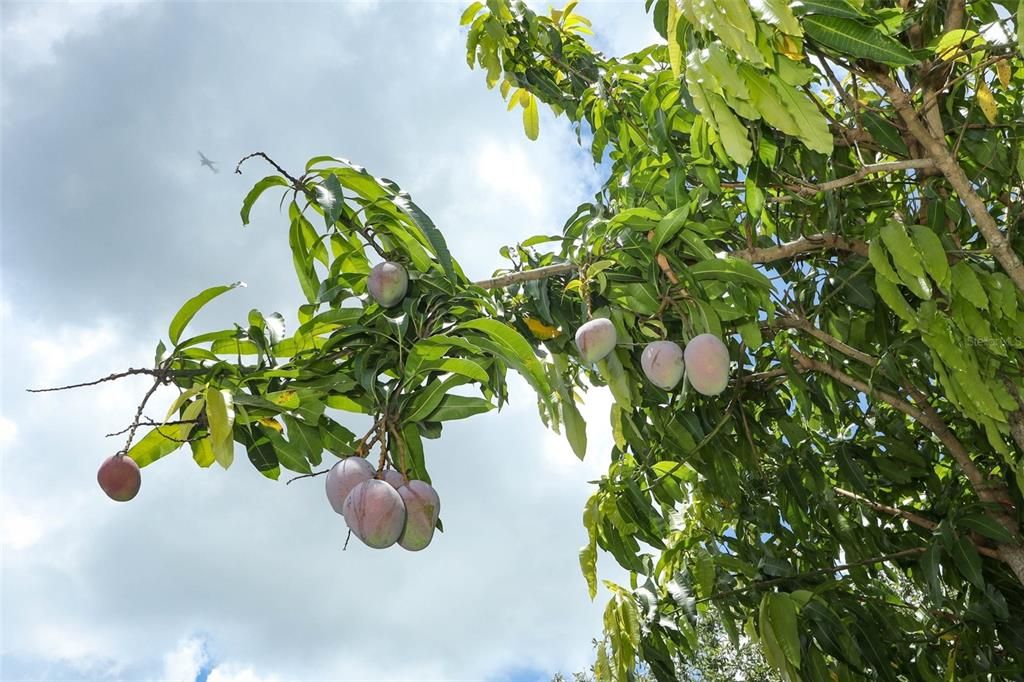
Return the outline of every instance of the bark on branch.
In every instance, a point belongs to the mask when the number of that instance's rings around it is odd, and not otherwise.
[[[1019,525],[1010,512],[1014,507],[1004,485],[991,482],[980,470],[971,458],[966,448],[948,426],[937,411],[925,400],[923,395],[917,392],[917,406],[894,395],[872,387],[832,366],[809,357],[792,348],[791,353],[798,367],[826,375],[851,388],[882,401],[913,419],[932,432],[944,446],[957,463],[981,501],[994,504],[1007,511],[990,513],[992,517],[1015,537],[1019,537]],[[1000,544],[997,550],[1000,558],[1009,566],[1020,582],[1024,585],[1024,546],[1017,542],[1010,544]]]
[[[995,258],[1020,291],[1024,292],[1024,264],[1014,251],[982,199],[974,190],[964,171],[952,154],[944,139],[939,139],[928,130],[918,115],[908,94],[897,83],[887,76],[874,73],[874,78],[886,93],[906,125],[908,130],[921,145],[925,152],[935,162],[935,166],[946,178],[958,195],[977,225]]]
[[[797,193],[804,195],[811,195],[821,192],[830,191],[854,184],[864,179],[870,175],[913,169],[929,169],[935,166],[934,160],[927,158],[920,158],[866,165],[858,169],[852,174],[830,181],[813,185],[801,185],[796,189]]]
[[[834,492],[850,499],[855,500],[876,511],[903,518],[915,525],[928,530],[934,530],[939,524],[913,512],[879,503],[842,488],[834,487]],[[974,543],[978,553],[1000,561],[1001,558],[997,550]]]
[[[745,249],[727,253],[730,257],[742,259],[752,263],[768,263],[778,260],[793,258],[806,253],[827,250],[848,251],[866,257],[868,252],[868,243],[861,240],[849,239],[837,234],[817,234],[806,236],[795,240],[771,247]]]

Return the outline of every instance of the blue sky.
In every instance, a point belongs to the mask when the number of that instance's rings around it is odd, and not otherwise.
[[[73,382],[152,362],[153,348],[180,303],[204,287],[243,279],[250,286],[221,298],[195,319],[196,328],[224,328],[254,307],[283,313],[292,327],[301,291],[293,280],[285,223],[274,198],[257,205],[250,228],[241,228],[238,212],[243,195],[266,171],[251,163],[240,177],[231,172],[237,158],[260,149],[293,170],[318,153],[342,155],[400,183],[446,232],[450,246],[471,276],[485,276],[500,264],[497,248],[536,233],[553,233],[600,179],[565,122],[543,114],[539,142],[526,141],[519,120],[465,63],[459,3],[318,2],[2,3],[0,80],[0,489],[3,550],[0,565],[0,678],[7,680],[205,680],[209,682],[288,680],[535,680],[588,665],[606,594],[591,604],[576,559],[585,536],[580,517],[593,480],[607,468],[609,396],[595,391],[587,404],[592,450],[580,464],[560,437],[541,428],[529,389],[516,380],[509,408],[447,427],[442,440],[427,443],[427,457],[442,500],[446,532],[422,553],[379,552],[353,544],[344,554],[345,524],[327,507],[320,478],[285,486],[268,482],[242,461],[229,471],[201,470],[179,452],[144,470],[142,493],[128,505],[108,501],[95,484],[95,469],[120,443],[102,436],[127,424],[147,382],[124,381],[74,393],[27,395],[23,388]],[[640,2],[582,2],[602,44],[615,53],[635,49],[657,39]],[[197,148],[221,163],[216,176],[198,165]],[[602,559],[602,578],[622,575]]]

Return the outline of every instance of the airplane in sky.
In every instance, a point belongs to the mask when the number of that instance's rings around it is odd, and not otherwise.
[[[215,164],[216,162],[212,161],[206,157],[200,150],[198,152],[200,159],[201,166],[207,167],[215,173],[220,172],[216,169]]]

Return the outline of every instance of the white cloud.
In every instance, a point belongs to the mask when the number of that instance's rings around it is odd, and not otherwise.
[[[232,664],[219,665],[210,671],[207,682],[276,682],[278,678],[271,676],[265,676],[258,674],[250,667],[245,667]]]
[[[586,537],[579,516],[609,453],[606,391],[592,390],[585,408],[592,448],[586,462],[576,460],[562,437],[542,431],[530,390],[518,379],[511,382],[513,403],[505,411],[446,426],[442,439],[425,443],[431,472],[442,499],[445,530],[425,552],[374,551],[355,543],[344,553],[345,525],[327,506],[319,479],[283,486],[255,474],[241,451],[232,470],[199,470],[186,452],[177,452],[144,469],[142,491],[130,504],[112,503],[96,488],[95,467],[122,443],[102,436],[125,425],[150,381],[140,377],[70,392],[26,395],[22,388],[85,380],[151,362],[153,345],[181,301],[207,285],[243,279],[251,285],[211,304],[194,321],[195,330],[224,328],[252,307],[291,312],[300,298],[275,195],[257,206],[250,229],[239,228],[238,202],[263,171],[248,167],[243,178],[226,171],[235,157],[262,148],[291,169],[317,153],[340,153],[401,182],[440,225],[467,269],[482,276],[500,264],[496,247],[534,234],[557,232],[565,216],[592,192],[596,174],[562,120],[543,115],[540,142],[524,142],[520,122],[464,63],[455,7],[384,2],[357,21],[337,21],[337,7],[325,5],[176,3],[122,13],[114,36],[104,10],[64,21],[53,8],[4,14],[5,58],[37,21],[41,43],[27,59],[48,70],[46,78],[3,77],[19,115],[4,121],[3,163],[22,172],[3,175],[5,253],[20,255],[4,262],[3,398],[4,418],[15,424],[16,444],[3,457],[3,655],[33,662],[36,677],[58,658],[82,666],[98,660],[130,679],[180,679],[211,667],[210,682],[275,679],[485,679],[515,668],[579,670],[591,659],[590,639],[600,632],[602,596],[590,603],[576,554]],[[65,201],[40,202],[25,179],[48,177]],[[594,5],[608,27],[636,7]],[[218,176],[197,167],[196,147],[223,162]],[[303,45],[285,61],[267,45]],[[601,559],[602,578],[619,575]],[[150,416],[161,416],[162,393]]]
[[[18,428],[16,423],[12,420],[0,414],[0,447],[5,447],[14,443],[17,437]]]
[[[3,531],[3,547],[8,550],[21,550],[34,544],[42,537],[44,532],[42,520],[24,513],[12,507],[8,500],[0,511],[0,525]]]
[[[140,3],[132,0],[120,0],[116,2],[44,2],[9,5],[5,12],[2,35],[6,44],[5,59],[10,59],[9,64],[23,67],[55,63],[61,44],[71,37],[84,35],[98,31],[111,16],[133,11]]]
[[[476,155],[475,166],[481,182],[481,188],[497,201],[514,203],[518,212],[526,207],[532,219],[544,212],[549,202],[548,192],[542,183],[539,169],[531,163],[522,148],[522,143],[503,144],[493,140],[487,140],[480,148]]]
[[[195,682],[205,666],[210,662],[203,640],[197,637],[191,637],[182,641],[177,648],[165,655],[163,661],[163,671],[160,678],[162,682]]]

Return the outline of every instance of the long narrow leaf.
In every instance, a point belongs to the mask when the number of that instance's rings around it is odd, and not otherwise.
[[[176,345],[180,339],[182,333],[189,322],[202,307],[211,300],[224,293],[238,287],[246,287],[245,283],[240,281],[231,284],[212,287],[205,290],[188,300],[173,317],[169,327],[169,337],[172,343]]]

